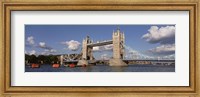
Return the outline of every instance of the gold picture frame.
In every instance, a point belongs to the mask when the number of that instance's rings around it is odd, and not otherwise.
[[[123,97],[127,97],[131,96],[136,97],[172,97],[170,96],[177,97],[200,97],[200,78],[199,76],[200,72],[199,59],[200,52],[199,54],[200,43],[199,34],[200,28],[199,24],[200,20],[200,4],[199,0],[185,0],[181,1],[177,0],[153,0],[149,1],[143,0],[86,0],[76,0],[72,1],[68,0],[56,0],[56,2],[52,0],[46,0],[38,2],[34,0],[5,0],[1,2],[2,14],[1,23],[2,25],[0,30],[1,32],[0,37],[1,35],[1,61],[0,68],[1,78],[0,76],[1,82],[0,86],[1,88],[1,96],[10,97],[20,96],[29,97],[27,96],[34,97],[50,97],[59,96],[63,97],[68,96],[84,96],[88,97],[92,96],[96,97],[100,96]],[[91,10],[95,11],[102,10],[131,11],[131,10],[148,11],[185,11],[185,10],[189,11],[190,39],[190,71],[189,86],[170,86],[166,87],[162,86],[158,86],[154,87],[155,86],[148,87],[144,86],[140,87],[136,86],[132,87],[95,87],[71,87],[73,86],[65,87],[50,87],[52,86],[44,87],[37,87],[31,86],[33,87],[12,86],[10,85],[11,81],[11,65],[10,67],[11,61],[11,39],[10,35],[11,29],[11,10],[20,11],[39,10],[48,11],[73,10],[80,10],[78,11]]]

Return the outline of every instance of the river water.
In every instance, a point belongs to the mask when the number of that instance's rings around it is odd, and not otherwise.
[[[39,67],[41,68],[32,68],[29,66],[25,66],[25,72],[175,72],[175,68],[174,64],[173,66],[168,66],[152,65],[139,65],[135,64],[133,65],[129,65],[125,67],[113,67],[106,65],[93,65],[85,67],[79,67],[71,68],[62,66],[58,68],[54,68],[50,65],[46,64],[44,64]]]

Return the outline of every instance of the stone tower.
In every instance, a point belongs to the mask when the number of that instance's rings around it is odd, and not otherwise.
[[[112,39],[113,43],[113,58],[109,60],[110,67],[111,66],[127,66],[127,64],[125,62],[124,63],[122,59],[124,58],[124,44],[125,38],[124,33],[121,32],[119,28],[119,26],[116,31],[116,32],[113,31]]]
[[[88,57],[87,52],[87,45],[89,41],[89,37],[85,38],[87,39],[83,39],[82,44],[82,59],[88,60],[87,59],[87,55]]]
[[[89,60],[93,60],[93,55],[92,51],[93,47],[88,46],[88,44],[92,43],[92,42],[89,37],[88,35],[86,38],[87,39],[83,39],[82,46],[82,50],[83,56],[82,54],[82,59]]]
[[[84,40],[83,38],[82,47],[82,56],[81,60],[79,60],[77,65],[84,65],[82,64],[88,65],[88,60],[92,60],[93,56],[92,58],[92,47],[90,47],[86,46],[90,43],[91,43],[91,41],[88,35]]]

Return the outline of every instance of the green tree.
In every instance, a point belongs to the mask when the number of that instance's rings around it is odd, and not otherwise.
[[[30,63],[37,63],[38,61],[36,56],[35,55],[31,55],[30,58]]]
[[[39,63],[44,64],[45,62],[46,57],[45,59],[46,56],[43,55],[39,55],[37,58],[39,62]]]
[[[25,61],[29,63],[30,63],[30,55],[26,54],[25,55]]]
[[[57,56],[53,55],[49,55],[49,56],[51,63],[57,63],[58,61],[58,60]]]

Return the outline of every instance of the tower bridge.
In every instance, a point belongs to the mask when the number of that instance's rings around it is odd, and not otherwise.
[[[108,63],[109,63],[110,66],[127,66],[127,64],[123,61],[125,50],[124,45],[125,41],[125,37],[123,31],[122,33],[118,27],[116,31],[113,31],[112,35],[112,39],[110,40],[106,40],[99,42],[93,42],[88,35],[84,40],[83,38],[82,45],[82,51],[80,55],[81,56],[71,56],[71,57],[67,55],[66,56],[62,55],[61,54],[60,61],[61,59],[61,64],[63,64],[63,60],[68,59],[77,59],[78,61],[77,65],[84,65],[82,64],[88,65],[91,61],[95,62],[95,60],[93,56],[93,47],[99,46],[103,46],[106,45],[113,44],[113,55],[112,59],[110,59]]]
[[[115,31],[114,30],[112,34],[112,38],[111,40],[107,40],[101,41],[93,42],[88,35],[84,40],[83,38],[82,45],[82,50],[80,54],[70,54],[62,55],[60,56],[61,64],[65,63],[69,62],[67,63],[74,62],[78,64],[76,65],[81,65],[85,64],[86,65],[100,63],[105,63],[110,65],[111,66],[127,66],[127,64],[150,64],[159,65],[159,64],[163,65],[175,64],[175,62],[171,61],[173,62],[163,61],[163,62],[156,60],[124,60],[125,49],[124,47],[125,41],[125,37],[123,32],[121,32],[119,28]],[[96,60],[93,55],[93,47],[108,45],[111,45],[109,44],[113,44],[113,55],[111,59],[107,60]]]
[[[88,35],[84,40],[83,38],[82,45],[82,56],[81,60],[79,60],[77,65],[83,65],[83,64],[87,65],[89,64],[88,61],[95,60],[93,56],[93,51],[92,53],[93,47],[99,46],[103,46],[106,45],[113,44],[113,58],[109,60],[109,65],[112,66],[127,66],[127,65],[123,60],[125,51],[123,50],[125,50],[123,46],[124,46],[125,41],[125,37],[123,31],[122,33],[118,27],[116,31],[113,31],[112,38],[112,40],[105,41],[93,43],[93,42]]]

